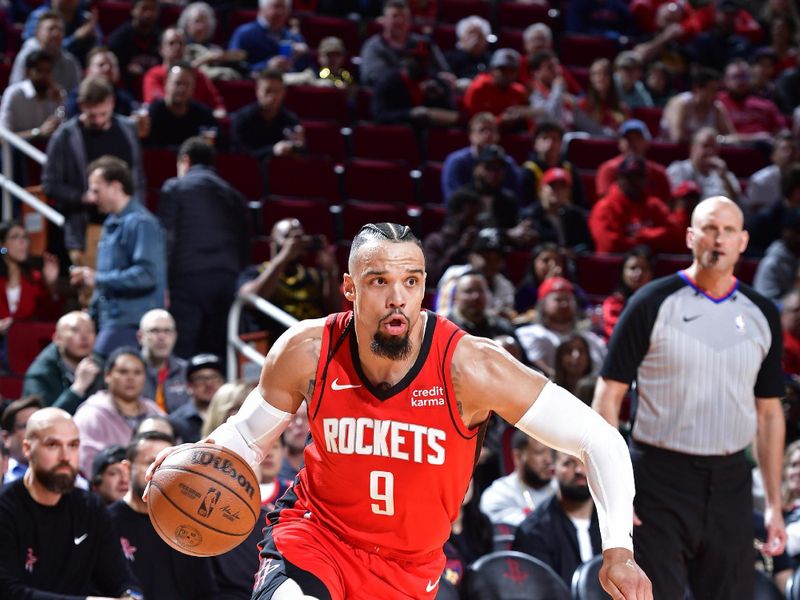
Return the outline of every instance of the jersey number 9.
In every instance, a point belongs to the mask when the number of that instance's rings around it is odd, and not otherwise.
[[[371,508],[374,513],[379,515],[394,516],[394,478],[393,473],[385,471],[371,471],[370,476],[370,498],[378,502],[371,503]]]

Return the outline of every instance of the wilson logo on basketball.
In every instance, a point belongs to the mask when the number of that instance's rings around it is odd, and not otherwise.
[[[216,470],[228,476],[239,484],[239,485],[250,498],[253,498],[255,491],[253,486],[244,474],[238,473],[229,459],[223,459],[209,452],[201,450],[196,450],[191,452],[191,463],[204,466],[210,466]]]
[[[214,507],[219,500],[221,492],[217,491],[215,487],[210,487],[202,501],[197,511],[198,515],[205,518],[209,517],[213,511]]]

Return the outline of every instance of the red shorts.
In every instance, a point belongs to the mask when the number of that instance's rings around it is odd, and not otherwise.
[[[444,552],[433,553],[432,558],[421,562],[389,558],[352,545],[341,539],[321,524],[303,517],[305,511],[297,507],[282,510],[279,522],[273,526],[268,534],[278,551],[287,561],[317,577],[329,591],[332,600],[416,599],[429,600],[435,597],[439,580],[445,565]]]

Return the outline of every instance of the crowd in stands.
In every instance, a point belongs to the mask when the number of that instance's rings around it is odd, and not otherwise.
[[[459,0],[265,0],[237,2],[9,0],[0,4],[0,125],[46,151],[43,167],[15,155],[15,179],[40,191],[66,219],[64,227],[47,226],[47,236],[15,206],[15,219],[0,223],[0,376],[3,451],[0,476],[10,486],[35,459],[23,440],[37,410],[54,406],[70,413],[81,440],[77,485],[96,493],[120,537],[119,553],[127,575],[101,589],[61,579],[59,591],[37,577],[36,556],[16,556],[0,565],[0,587],[23,599],[28,588],[119,597],[132,585],[151,599],[248,598],[260,529],[231,554],[208,559],[184,557],[159,541],[140,502],[144,471],[160,448],[178,441],[197,441],[235,411],[254,384],[251,371],[227,363],[227,318],[236,297],[260,296],[301,320],[349,308],[339,289],[350,239],[365,221],[409,223],[422,240],[427,262],[426,305],[474,335],[488,337],[589,404],[612,331],[629,298],[652,279],[690,265],[685,232],[698,201],[722,194],[743,210],[751,240],[737,275],[781,308],[787,393],[786,516],[790,533],[787,553],[768,564],[781,589],[800,557],[800,451],[794,441],[800,434],[800,154],[800,10],[796,0]],[[446,581],[458,586],[468,565],[493,550],[518,549],[548,563],[568,585],[577,566],[600,553],[598,525],[582,464],[494,420],[447,547]],[[309,417],[300,411],[260,472],[264,512],[275,503],[301,467]],[[246,308],[239,331],[265,350],[284,327]],[[8,515],[0,511],[0,555],[9,548]],[[70,552],[71,538],[52,542]],[[248,376],[228,380],[230,367]]]

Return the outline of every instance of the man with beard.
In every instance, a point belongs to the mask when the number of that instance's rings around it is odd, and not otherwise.
[[[58,408],[50,407],[37,411],[28,420],[22,448],[31,466],[25,476],[0,490],[0,582],[3,598],[67,598],[80,597],[89,600],[131,600],[141,597],[141,591],[121,552],[114,526],[100,499],[93,494],[75,487],[80,442],[78,429],[68,413]]]
[[[47,11],[40,16],[36,29],[35,37],[28,39],[16,57],[9,78],[9,83],[13,84],[24,80],[26,75],[26,66],[27,56],[36,51],[41,50],[47,53],[53,59],[53,79],[65,90],[71,89],[81,81],[81,64],[73,55],[62,48],[64,37],[64,23],[62,18],[57,12]]]
[[[142,500],[145,484],[145,472],[158,453],[173,442],[172,437],[160,432],[152,431],[136,435],[127,446],[125,464],[130,470],[130,487],[123,497],[112,504],[108,510],[118,533],[119,546],[141,586],[146,600],[211,600],[219,597],[211,569],[210,559],[190,556],[172,548],[159,537],[150,520],[146,503]]]
[[[514,337],[514,328],[511,322],[504,318],[490,313],[487,309],[490,294],[486,277],[480,271],[470,270],[458,277],[455,284],[453,304],[447,317],[469,334],[493,339],[498,336],[507,335]]]
[[[345,298],[353,304],[353,310],[295,324],[273,344],[263,366],[261,380],[237,412],[206,438],[242,456],[256,468],[302,404],[307,403],[311,430],[304,466],[268,520],[252,599],[279,600],[347,598],[351,600],[397,597],[434,598],[446,560],[442,549],[467,489],[486,423],[493,411],[531,436],[583,459],[598,506],[604,549],[604,565],[600,572],[601,583],[620,600],[652,600],[648,578],[634,563],[631,543],[633,483],[627,447],[619,434],[575,397],[513,359],[490,340],[467,335],[447,320],[421,308],[425,293],[425,262],[420,243],[409,227],[392,223],[369,223],[354,236],[343,284]],[[148,471],[147,480],[174,448],[162,450]]]
[[[573,573],[580,564],[601,553],[601,536],[597,514],[591,496],[583,464],[574,457],[557,451],[555,463],[555,479],[558,484],[556,494],[546,500],[522,522],[516,533],[512,549],[526,553],[546,563],[570,586]]]
[[[135,183],[135,196],[142,200],[145,188],[141,151],[138,140],[136,126],[132,120],[114,114],[115,99],[113,87],[105,77],[95,76],[84,79],[79,86],[78,101],[81,113],[60,126],[53,135],[47,147],[47,159],[42,172],[42,183],[45,194],[55,202],[55,206],[66,218],[63,235],[63,242],[72,263],[76,265],[85,265],[84,250],[94,250],[86,247],[87,225],[92,224],[98,234],[102,216],[89,206],[87,196],[88,182],[87,165],[104,155],[116,156],[130,167]],[[54,228],[50,231],[51,236],[59,229]],[[54,247],[55,253],[60,253],[60,248]]]
[[[55,406],[74,413],[77,408],[87,397],[103,387],[102,362],[91,353],[95,340],[95,326],[89,315],[81,311],[73,311],[64,315],[58,320],[52,342],[37,356],[26,371],[23,386],[23,396],[34,395],[40,397],[44,406]]]
[[[513,472],[494,481],[483,493],[480,500],[480,511],[488,516],[494,525],[508,525],[514,528],[518,527],[529,514],[554,494],[555,488],[552,481],[553,451],[545,445],[521,431],[514,431],[511,442],[514,467]]]

